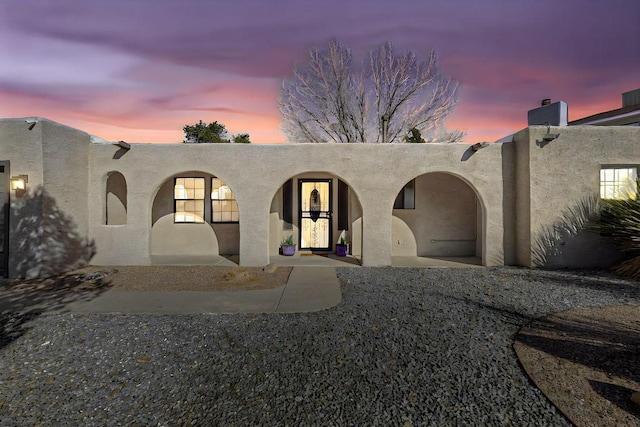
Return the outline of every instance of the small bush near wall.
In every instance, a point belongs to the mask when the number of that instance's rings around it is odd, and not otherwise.
[[[594,229],[600,232],[604,236],[612,240],[625,254],[627,259],[616,267],[616,271],[624,275],[632,277],[636,279],[640,279],[640,238],[640,200],[631,198],[623,200],[601,200],[600,222],[595,225]]]

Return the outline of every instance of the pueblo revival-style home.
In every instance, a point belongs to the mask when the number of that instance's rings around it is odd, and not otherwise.
[[[217,263],[263,266],[280,259],[280,243],[291,236],[297,246],[295,257],[332,252],[341,236],[349,243],[349,259],[365,266],[407,265],[428,258],[453,259],[487,266],[570,267],[603,266],[614,262],[619,254],[598,235],[581,229],[580,215],[594,198],[628,197],[636,192],[635,182],[640,161],[640,126],[567,123],[567,104],[561,101],[530,111],[527,128],[495,143],[461,144],[135,144],[106,142],[81,131],[41,118],[0,119],[0,245],[0,274],[11,277],[38,277],[74,268],[87,263],[98,265],[127,265]],[[639,101],[626,93],[630,103]]]

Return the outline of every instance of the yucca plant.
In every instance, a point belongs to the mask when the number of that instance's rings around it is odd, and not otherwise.
[[[618,273],[640,280],[640,201],[635,194],[630,197],[623,199],[607,199],[601,200],[601,205],[599,222],[593,224],[593,229],[606,237],[611,238],[616,245],[620,248],[627,257],[624,261],[615,268]],[[640,189],[640,179],[635,187]]]

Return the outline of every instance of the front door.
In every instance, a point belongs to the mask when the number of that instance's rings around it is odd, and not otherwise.
[[[332,228],[331,213],[331,206],[332,194],[331,187],[332,179],[326,179],[324,180],[299,180],[299,199],[300,249],[325,250],[331,250],[331,232]]]
[[[10,174],[9,165],[9,161],[0,161],[0,277],[4,277],[8,276],[8,267],[9,225],[9,201],[10,187],[9,180]]]

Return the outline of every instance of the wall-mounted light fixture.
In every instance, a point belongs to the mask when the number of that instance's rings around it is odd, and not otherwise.
[[[17,175],[19,176],[14,176],[10,178],[10,189],[16,191],[16,196],[20,196],[26,192],[27,188],[26,184],[28,183],[28,175]]]
[[[542,140],[537,140],[536,142],[538,146],[543,147],[550,142],[558,138],[560,134],[558,133],[556,134],[550,133],[550,126],[547,122],[546,127],[547,125],[547,131],[545,135],[543,135]]]

